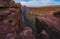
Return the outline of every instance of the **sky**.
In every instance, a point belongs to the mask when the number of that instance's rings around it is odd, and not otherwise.
[[[44,6],[55,5],[60,5],[60,0],[14,0],[15,2],[20,3],[23,5],[30,7]]]

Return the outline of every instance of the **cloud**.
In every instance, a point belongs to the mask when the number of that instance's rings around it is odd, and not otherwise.
[[[22,5],[31,6],[43,6],[48,5],[49,2],[50,4],[51,0],[40,0],[36,1],[38,0],[33,0],[28,2],[22,1],[21,2]]]
[[[43,6],[52,5],[56,5],[60,4],[60,1],[54,0],[28,0],[30,1],[25,0],[21,0],[20,3],[23,5],[25,5],[29,7],[39,6]]]
[[[19,3],[24,0],[12,0],[16,2],[17,3]]]
[[[24,1],[31,1],[29,0],[21,0]]]

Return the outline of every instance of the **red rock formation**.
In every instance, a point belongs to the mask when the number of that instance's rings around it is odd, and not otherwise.
[[[1,4],[0,4],[0,39],[21,39],[22,38],[22,39],[25,39],[26,38],[26,39],[35,39],[34,35],[32,34],[32,31],[31,28],[26,28],[25,24],[24,24],[24,22],[22,21],[22,12],[21,12],[21,5],[19,4],[14,3],[13,1],[10,0],[0,0]],[[26,33],[26,36],[24,35],[24,33]],[[9,7],[7,6],[9,4]],[[29,34],[28,37],[27,34]],[[7,2],[8,4],[6,4]],[[21,34],[23,34],[21,35]],[[23,35],[23,36],[22,36]],[[23,38],[24,37],[24,38]]]

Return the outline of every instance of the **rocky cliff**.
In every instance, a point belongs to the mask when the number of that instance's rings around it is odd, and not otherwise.
[[[29,28],[25,26],[24,22],[23,22],[23,20],[22,20],[21,4],[20,3],[16,3],[13,0],[0,0],[0,39],[20,39],[21,38],[21,39],[30,39],[31,38],[31,39],[35,39],[35,37],[33,36],[31,28]],[[25,35],[23,34],[26,33]],[[28,34],[28,33],[30,33]],[[27,31],[27,32],[26,32]],[[25,36],[26,35],[26,36]],[[24,38],[23,37],[24,37]],[[32,38],[33,37],[33,38]]]

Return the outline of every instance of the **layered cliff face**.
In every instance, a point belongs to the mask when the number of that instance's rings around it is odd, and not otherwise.
[[[10,0],[0,0],[0,39],[21,39],[19,38],[23,39],[31,39],[29,38],[34,39],[35,39],[34,34],[33,36],[32,32],[31,28],[26,27],[22,19],[21,5],[20,3],[15,3],[14,1]],[[27,34],[24,34],[25,33]],[[29,34],[29,35],[28,36],[28,34]],[[25,38],[23,38],[23,37],[24,37]]]

